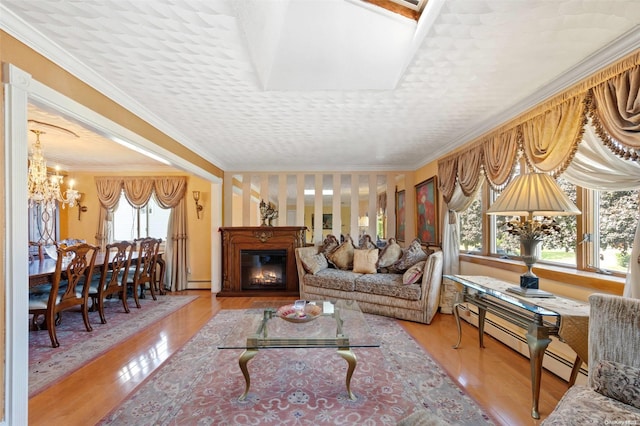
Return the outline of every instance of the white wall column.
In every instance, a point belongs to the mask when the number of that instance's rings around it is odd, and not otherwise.
[[[350,223],[348,232],[354,241],[354,244],[357,244],[359,233],[359,225],[358,221],[359,217],[359,175],[355,174],[351,174],[351,212]]]
[[[300,173],[296,175],[296,226],[304,226],[305,222],[304,218],[305,210],[305,205],[304,198],[305,200],[304,191],[304,174]]]
[[[28,273],[27,269],[28,247],[28,225],[25,219],[28,215],[27,184],[28,143],[27,134],[27,119],[28,91],[32,81],[31,75],[10,64],[4,64],[4,101],[5,109],[4,148],[5,152],[4,165],[4,207],[6,224],[4,245],[5,257],[5,269],[3,278],[5,285],[5,324],[6,334],[3,347],[5,359],[3,367],[4,387],[4,407],[5,417],[1,424],[16,425],[28,425]]]
[[[251,226],[251,182],[252,176],[249,174],[242,174],[242,201],[243,206],[242,211],[242,226]]]
[[[373,173],[369,175],[369,191],[367,215],[368,217],[368,226],[367,233],[375,243],[377,231],[377,199],[378,195],[377,188],[377,175]]]
[[[388,173],[386,180],[387,205],[386,210],[386,224],[385,235],[386,239],[396,237],[396,173]]]
[[[217,293],[221,291],[221,279],[222,275],[221,254],[221,234],[218,229],[222,224],[223,187],[222,182],[211,183],[211,293]]]
[[[287,175],[282,173],[278,175],[278,201],[277,205],[278,211],[278,215],[277,224],[280,226],[287,226]]]
[[[323,242],[323,196],[322,192],[323,186],[323,174],[315,174],[315,185],[314,208],[314,218],[313,225],[314,229],[313,236],[313,242],[316,244]]]
[[[337,173],[333,173],[333,185],[332,208],[332,234],[339,238],[342,232],[342,219],[341,212],[342,214],[341,195],[341,174]]]

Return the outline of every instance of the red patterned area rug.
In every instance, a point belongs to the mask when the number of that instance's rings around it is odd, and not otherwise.
[[[394,319],[367,314],[372,332],[383,342],[380,348],[354,348],[358,363],[351,382],[351,389],[357,398],[354,402],[348,399],[345,384],[347,364],[333,349],[281,349],[261,350],[249,363],[251,386],[246,400],[239,402],[238,397],[244,390],[245,382],[237,363],[242,350],[218,350],[217,346],[242,315],[242,311],[224,309],[213,318],[179,351],[147,381],[140,386],[124,403],[101,421],[103,425],[318,425],[324,424],[355,425],[393,425],[418,410],[424,410],[449,424],[470,425],[493,424],[486,414],[403,329]]]
[[[150,298],[141,299],[141,309],[136,308],[134,302],[129,303],[131,313],[125,313],[121,300],[113,299],[105,302],[105,316],[108,324],[101,324],[98,312],[90,312],[90,321],[93,331],[87,333],[80,311],[70,310],[62,314],[62,323],[55,328],[60,346],[52,349],[48,330],[29,331],[29,397],[42,391],[68,374],[122,342],[144,328],[184,306],[199,296],[186,296],[162,295],[155,301]]]

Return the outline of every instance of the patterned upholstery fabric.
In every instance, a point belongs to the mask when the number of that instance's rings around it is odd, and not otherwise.
[[[304,257],[301,259],[304,266],[307,271],[312,274],[315,274],[324,269],[328,268],[328,263],[325,255],[321,253],[318,253],[312,256]]]
[[[413,284],[417,282],[421,278],[423,274],[423,270],[426,263],[426,261],[421,261],[410,267],[403,275],[403,284]]]
[[[412,266],[419,262],[427,259],[431,252],[427,253],[422,247],[420,240],[416,239],[404,250],[402,257],[397,261],[389,267],[390,272],[397,273],[403,273],[407,270]]]
[[[603,369],[603,365],[613,362],[625,369],[635,370],[635,380],[628,380],[630,386],[623,391],[624,395],[637,402],[636,397],[639,391],[638,374],[640,370],[640,314],[640,300],[601,294],[593,294],[589,297],[590,307],[588,348],[589,346],[589,386],[575,386],[569,389],[543,424],[547,425],[614,424],[640,424],[640,409],[597,392],[596,389],[606,390],[605,394],[616,395],[620,389],[619,376],[620,372],[612,365]]]
[[[354,273],[351,271],[346,271],[329,268],[321,271],[314,275],[308,274],[304,276],[304,284],[317,287],[334,289],[352,292],[355,288],[355,281],[357,277],[361,276],[361,274]]]
[[[338,240],[334,235],[330,234],[324,239],[324,240],[319,252],[325,255],[326,256],[337,248],[340,244]]]
[[[394,238],[389,238],[387,245],[383,248],[379,255],[377,266],[379,268],[386,268],[390,266],[398,260],[402,255],[402,247],[398,244]]]
[[[327,260],[333,265],[337,268],[343,270],[347,270],[352,269],[353,266],[354,246],[351,238],[348,234],[345,241],[341,244],[337,248],[327,255]]]
[[[355,281],[355,291],[366,293],[376,294],[395,297],[410,300],[419,300],[421,295],[421,286],[417,284],[404,285],[402,281],[402,275],[398,274],[383,274],[369,274],[358,277]]]
[[[402,285],[403,274],[367,274],[363,275],[347,270],[338,270],[334,268],[325,269],[314,275],[308,273],[302,263],[302,258],[318,253],[320,247],[309,246],[295,249],[297,270],[300,281],[300,298],[310,300],[322,300],[341,299],[357,301],[360,308],[363,312],[386,316],[429,324],[436,313],[439,305],[440,288],[442,280],[443,254],[441,250],[437,251],[426,260],[423,276],[417,283],[409,285]],[[356,282],[359,290],[356,290]]]
[[[554,410],[542,423],[544,425],[556,425],[560,426],[579,425],[589,425],[640,424],[640,410],[636,408],[600,394],[596,392],[591,388],[586,386],[574,385],[564,395]]]
[[[602,360],[592,370],[594,374],[593,379],[594,390],[603,395],[633,406],[640,409],[640,369],[611,361]]]
[[[360,249],[376,249],[377,247],[376,245],[373,241],[370,235],[366,234],[364,234],[359,240],[358,245]]]

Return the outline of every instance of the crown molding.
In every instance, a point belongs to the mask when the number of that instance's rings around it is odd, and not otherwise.
[[[164,120],[159,117],[76,58],[14,13],[5,6],[0,3],[0,28],[32,49],[53,62],[74,76],[165,134],[213,164],[224,170],[226,165],[216,158],[207,158],[201,153],[201,149],[195,142]]]
[[[449,146],[459,147],[476,139],[492,130],[501,126],[543,102],[596,73],[615,62],[637,50],[640,45],[640,25],[636,25],[632,29],[570,68],[558,77],[542,87],[530,96],[510,107],[500,114],[494,116],[475,126],[475,130],[461,135],[453,139]],[[439,152],[433,153],[416,164],[415,170],[438,158],[446,153]]]

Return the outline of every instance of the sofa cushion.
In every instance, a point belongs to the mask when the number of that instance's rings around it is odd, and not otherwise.
[[[360,292],[385,296],[390,296],[402,299],[411,300],[419,300],[421,295],[421,286],[418,284],[403,285],[401,274],[390,274],[378,273],[376,274],[368,274],[359,276],[355,280],[355,291]]]
[[[337,248],[327,255],[327,260],[337,268],[343,270],[350,270],[353,266],[354,246],[350,236],[348,234],[345,241],[337,247]]]
[[[572,425],[580,425],[631,424],[640,422],[640,410],[616,400],[597,393],[590,387],[579,385],[575,385],[568,389],[553,411],[542,423],[544,426],[555,425],[561,426]]]
[[[413,284],[419,281],[423,274],[424,268],[426,261],[421,261],[411,266],[403,275],[403,284],[407,285],[408,284]]]
[[[396,241],[394,238],[389,238],[387,245],[383,248],[379,255],[377,266],[379,269],[386,268],[390,266],[401,258],[402,254],[402,249],[400,245]]]
[[[307,272],[311,274],[315,274],[320,271],[324,269],[328,268],[328,263],[325,255],[321,253],[318,253],[313,255],[301,257],[302,264]]]
[[[390,266],[390,272],[400,273],[402,274],[412,266],[421,261],[426,260],[432,251],[427,252],[423,249],[419,239],[414,239],[408,247],[404,250],[401,258]]]
[[[304,285],[311,286],[346,291],[355,291],[355,280],[362,275],[360,274],[349,271],[338,270],[334,268],[328,268],[317,272],[319,273],[313,275],[308,274],[303,277]]]
[[[377,272],[376,265],[378,258],[378,249],[354,249],[353,272],[357,273],[368,274],[372,274]]]
[[[634,367],[611,361],[602,360],[594,367],[592,384],[595,391],[603,395],[633,406],[640,409],[640,368]]]

